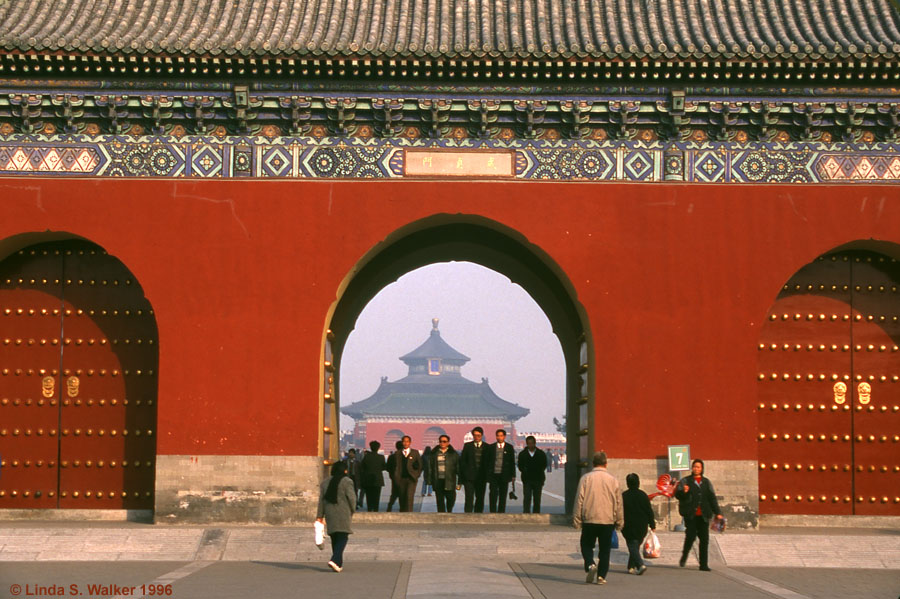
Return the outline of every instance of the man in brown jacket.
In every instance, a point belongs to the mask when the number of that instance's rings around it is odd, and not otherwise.
[[[605,584],[609,566],[612,535],[624,526],[624,513],[618,481],[607,470],[607,454],[601,451],[593,455],[593,469],[581,477],[579,482],[573,514],[573,524],[576,529],[581,529],[580,541],[587,583]],[[593,555],[594,547],[599,543],[598,562],[594,563]]]

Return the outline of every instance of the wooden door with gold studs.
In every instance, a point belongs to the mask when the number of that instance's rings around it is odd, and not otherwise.
[[[851,412],[848,389],[851,381],[850,263],[837,256],[825,256],[801,269],[784,287],[768,314],[760,335],[759,352],[758,458],[759,464],[760,512],[780,514],[851,514],[852,474]]]
[[[53,504],[38,507],[152,509],[155,466],[157,335],[153,313],[139,286],[124,265],[97,246],[84,242],[67,242],[40,246],[36,250],[42,257],[44,251],[57,258],[56,321],[56,393],[53,437],[55,462]],[[22,289],[10,289],[13,298],[20,297]],[[6,488],[12,483],[0,477],[0,487]]]
[[[900,515],[900,321],[900,264],[894,259],[875,253],[858,253],[852,256],[853,356],[853,377],[848,394],[852,392],[853,408],[854,477],[854,513],[865,515]]]
[[[900,459],[897,405],[900,385],[897,381],[898,305],[896,261],[870,252],[850,251],[826,254],[797,272],[782,290],[768,315],[760,337],[759,352],[758,458],[761,514],[897,514],[900,503],[897,494]],[[882,400],[877,405],[871,401],[876,385]]]
[[[17,252],[0,263],[0,384],[0,508],[56,508],[58,499],[58,444],[61,344],[61,276],[62,262],[58,248],[41,247]]]

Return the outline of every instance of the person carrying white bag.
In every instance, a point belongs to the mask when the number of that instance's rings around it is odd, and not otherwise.
[[[341,572],[343,568],[343,554],[352,531],[350,527],[357,502],[357,498],[353,482],[347,475],[347,467],[345,462],[336,462],[332,465],[331,476],[322,481],[316,519],[317,523],[324,524],[327,532],[331,539],[332,551],[332,556],[328,563],[329,567],[336,572]],[[317,526],[317,546],[319,540]]]
[[[626,484],[628,488],[623,494],[624,524],[622,531],[629,551],[628,568],[629,573],[639,575],[643,574],[647,568],[641,557],[641,545],[648,531],[648,526],[652,530],[656,529],[655,517],[653,513],[648,495],[641,489],[639,476],[634,472],[626,476]]]

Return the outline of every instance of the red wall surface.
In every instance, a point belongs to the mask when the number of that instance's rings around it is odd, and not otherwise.
[[[139,280],[157,315],[160,340],[158,454],[317,455],[320,355],[328,313],[341,283],[359,259],[377,243],[405,224],[439,213],[481,215],[516,230],[545,251],[567,275],[587,313],[596,348],[596,442],[614,457],[648,458],[663,454],[667,444],[690,442],[693,455],[714,459],[755,459],[757,347],[760,325],[781,287],[797,269],[828,250],[855,240],[872,239],[900,242],[900,186],[785,186],[496,182],[351,182],[8,179],[0,180],[0,239],[25,232],[64,231],[92,240],[123,261]]]
[[[458,451],[462,450],[465,436],[476,426],[481,426],[484,432],[484,440],[490,444],[496,441],[495,430],[502,428],[506,431],[511,443],[518,444],[516,427],[504,426],[495,423],[489,424],[474,421],[469,423],[448,423],[432,424],[401,422],[403,423],[371,422],[367,423],[366,436],[367,442],[364,449],[368,449],[368,441],[375,440],[381,442],[383,451],[387,455],[394,451],[393,445],[385,443],[388,431],[399,430],[411,437],[412,447],[422,450],[426,446],[425,435],[426,430],[434,426],[443,429],[450,438],[450,444]],[[428,443],[429,446],[434,447],[436,443]]]

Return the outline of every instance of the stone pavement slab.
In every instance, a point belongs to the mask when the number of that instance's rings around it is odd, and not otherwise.
[[[406,583],[401,577],[403,563],[399,562],[357,562],[345,561],[346,570],[338,574],[326,566],[328,554],[322,561],[315,563],[289,563],[265,561],[255,561],[239,564],[219,562],[177,582],[172,599],[200,599],[292,597],[324,598],[331,597],[392,599],[399,581],[403,587]]]
[[[128,560],[150,560],[189,561],[194,559],[203,533],[202,528],[187,528],[147,527],[138,529],[129,527],[118,528],[29,528],[23,527],[0,529],[0,562],[12,559],[31,559],[43,561],[70,560],[92,560],[105,561]]]
[[[435,562],[415,562],[412,567],[407,589],[406,597],[412,599],[437,599],[467,597],[489,597],[499,599],[529,599],[530,595],[510,566],[503,561],[484,561],[476,562],[457,560],[447,560]]]
[[[514,569],[520,571],[524,586],[531,588],[531,596],[535,599],[578,599],[582,597],[614,596],[618,599],[657,597],[678,597],[689,596],[693,599],[773,599],[894,599],[900,595],[900,573],[888,570],[808,569],[782,568],[740,568],[714,567],[712,572],[701,572],[694,568],[680,568],[676,566],[651,566],[643,576],[629,575],[621,565],[611,568],[606,585],[600,586],[585,584],[582,564],[574,565],[527,563],[513,565]]]
[[[594,599],[605,596],[621,599],[645,599],[649,597],[690,597],[694,599],[719,599],[723,597],[730,599],[773,599],[770,594],[729,579],[716,572],[700,572],[695,568],[679,568],[675,566],[650,566],[645,574],[640,576],[628,574],[624,566],[618,565],[610,569],[606,585],[585,584],[583,565],[579,563],[569,564],[524,563],[515,564],[533,586],[532,596],[536,599]]]
[[[814,599],[895,599],[900,596],[900,573],[895,570],[852,570],[832,568],[733,568],[737,571]]]
[[[877,568],[900,569],[900,535],[880,537],[853,535],[832,536],[806,535],[799,531],[795,534],[767,535],[735,534],[716,535],[714,538],[729,566],[783,566],[826,568]]]

